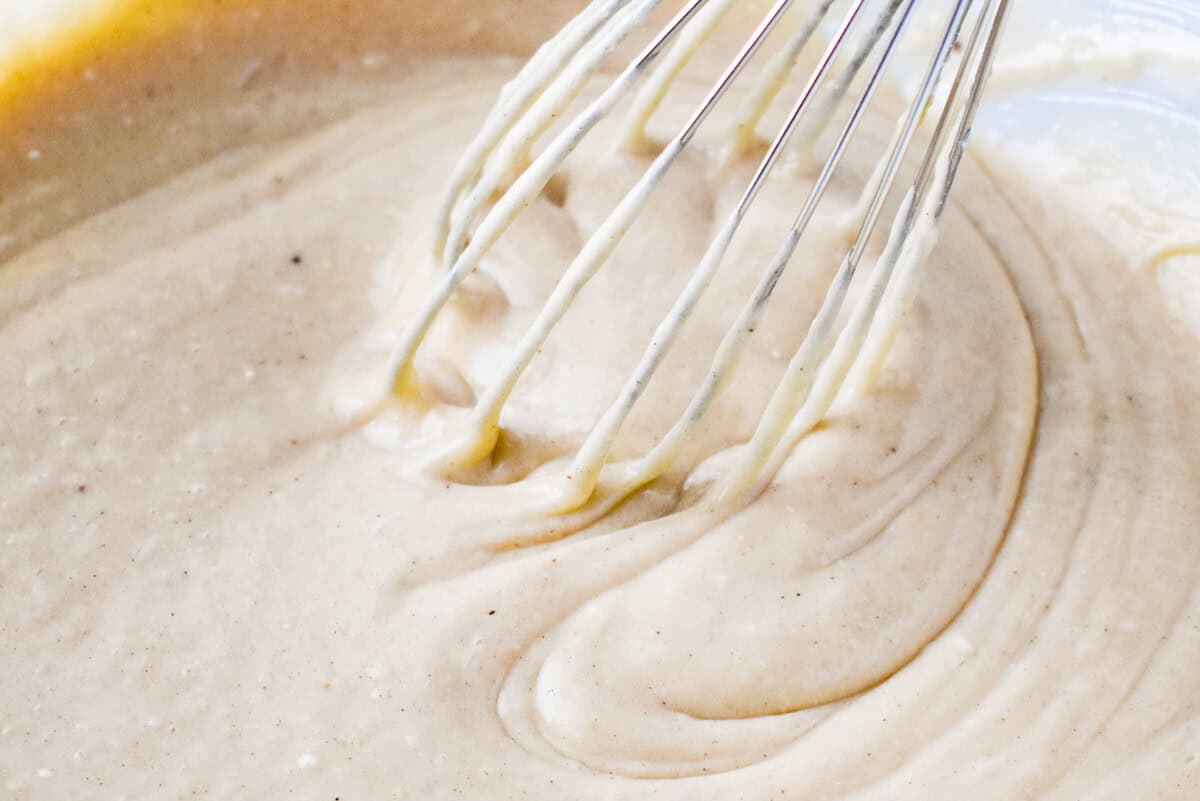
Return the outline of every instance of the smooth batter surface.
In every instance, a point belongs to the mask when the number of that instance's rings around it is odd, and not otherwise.
[[[751,430],[844,247],[838,216],[858,199],[851,186],[837,188],[747,355],[743,369],[673,472],[603,520],[574,532],[524,514],[522,474],[571,453],[624,377],[753,163],[719,169],[719,137],[692,148],[650,209],[554,334],[506,408],[503,447],[493,465],[456,484],[419,469],[447,414],[479,390],[532,317],[561,268],[646,161],[612,153],[601,134],[499,244],[417,360],[442,396],[423,416],[406,409],[353,429],[335,409],[360,386],[377,385],[404,304],[384,315],[395,293],[417,302],[430,278],[393,236],[419,250],[441,182],[514,62],[446,56],[381,86],[364,81],[340,119],[237,148],[34,243],[0,266],[0,497],[0,784],[13,799],[248,797],[470,799],[1195,799],[1200,775],[1200,345],[1149,270],[1132,269],[1045,188],[1024,186],[985,161],[964,167],[918,299],[872,393],[843,398],[752,505],[720,522],[695,513],[695,503]],[[769,186],[705,305],[618,441],[617,456],[643,452],[678,412],[758,270],[802,199],[808,182],[799,165]],[[862,181],[891,126],[875,124],[848,166]],[[284,103],[296,116],[338,105],[317,88]],[[690,107],[686,91],[666,109],[652,135]]]

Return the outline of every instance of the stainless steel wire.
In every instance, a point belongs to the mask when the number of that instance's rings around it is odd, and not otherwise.
[[[747,92],[731,138],[730,158],[744,156],[756,139],[764,112],[787,84],[801,52],[835,9],[842,9],[823,50],[733,208],[719,226],[670,311],[661,319],[635,368],[556,481],[545,512],[568,512],[590,502],[610,505],[667,471],[728,380],[794,255],[863,120],[918,6],[941,6],[944,20],[928,63],[856,210],[857,231],[816,313],[747,444],[714,495],[713,503],[733,503],[760,488],[799,437],[816,425],[845,385],[866,388],[890,345],[930,247],[978,107],[1008,7],[1008,0],[881,0],[823,0],[815,4]],[[420,384],[412,360],[443,307],[523,209],[547,186],[582,140],[641,82],[623,137],[627,148],[644,148],[647,124],[684,66],[737,0],[688,0],[624,69],[534,155],[535,147],[616,49],[651,18],[662,0],[595,0],[538,51],[507,87],[453,172],[433,227],[430,251],[445,271],[402,335],[390,359],[387,396],[401,395]],[[782,243],[714,354],[709,370],[679,418],[648,454],[612,465],[608,457],[619,432],[711,283],[763,185],[797,136],[807,148],[829,126],[866,64],[873,64]],[[514,349],[498,380],[483,389],[447,452],[444,464],[451,469],[486,459],[497,443],[504,403],[548,336],[640,215],[657,187],[793,6],[795,0],[775,0],[676,133],[664,143],[642,175],[585,242]],[[903,196],[881,256],[844,322],[839,323],[855,276],[921,125],[936,120],[915,178]],[[938,91],[949,65],[955,70],[948,89]]]

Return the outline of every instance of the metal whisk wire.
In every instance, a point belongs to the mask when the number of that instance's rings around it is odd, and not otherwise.
[[[868,0],[851,0],[816,66],[736,204],[714,236],[669,313],[661,320],[638,364],[567,467],[555,480],[545,512],[567,512],[590,501],[609,506],[667,471],[728,380],[844,156],[916,6],[916,0],[889,0],[824,97],[819,94]],[[762,486],[798,438],[817,424],[846,383],[864,388],[888,350],[930,247],[994,54],[1009,0],[955,0],[936,49],[879,168],[870,178],[858,207],[859,228],[812,323],[735,465],[713,496],[713,504],[737,502]],[[614,49],[660,5],[661,0],[596,0],[539,51],[508,86],[456,168],[434,228],[433,252],[449,267],[392,352],[388,394],[401,394],[415,387],[414,356],[443,306],[521,211],[549,183],[565,159],[631,89],[672,41],[672,49],[635,99],[624,141],[632,149],[644,146],[646,124],[680,70],[729,9],[733,0],[690,0],[623,71],[532,159],[531,149]],[[606,461],[619,431],[717,272],[742,221],[783,152],[800,129],[811,139],[826,125],[880,40],[885,44],[793,224],[752,295],[720,343],[706,377],[675,424],[648,454],[617,465]],[[484,389],[445,461],[451,466],[468,465],[486,457],[496,445],[504,403],[547,336],[634,223],[662,179],[792,5],[792,0],[776,0],[689,118],[583,246],[516,347],[500,380]],[[923,116],[934,103],[940,79],[972,9],[979,9],[926,153],[863,294],[840,329],[837,323],[851,284]],[[731,152],[739,155],[752,140],[762,114],[783,87],[801,51],[835,2],[823,0],[765,69],[741,112]],[[485,212],[489,199],[515,171],[516,177]]]

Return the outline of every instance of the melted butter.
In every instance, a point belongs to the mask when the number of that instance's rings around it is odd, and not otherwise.
[[[418,300],[432,278],[418,261],[386,261],[393,234],[418,251],[435,211],[430,205],[512,63],[452,57],[428,62],[320,128],[234,150],[38,242],[5,263],[0,379],[6,385],[0,441],[0,618],[11,675],[0,687],[2,778],[14,798],[168,795],[529,799],[942,798],[1126,799],[1131,792],[1189,801],[1200,774],[1199,676],[1200,456],[1196,343],[1166,313],[1154,270],[1136,270],[1048,187],[1019,180],[986,160],[966,161],[915,300],[868,392],[838,397],[818,430],[799,441],[757,501],[728,516],[692,504],[747,439],[846,246],[837,222],[855,210],[858,192],[840,184],[746,355],[740,375],[670,473],[576,533],[528,524],[520,476],[574,452],[676,295],[685,269],[701,257],[711,227],[736,200],[751,164],[724,165],[723,141],[698,141],[512,392],[499,459],[473,485],[430,480],[420,467],[462,401],[489,384],[588,232],[647,165],[645,156],[611,154],[619,119],[572,161],[560,193],[539,195],[431,332],[426,366],[444,386],[417,423],[395,416],[354,431],[321,398],[346,391],[347,374],[379,386],[382,359],[410,306],[385,309],[395,288]],[[645,452],[676,417],[716,345],[758,271],[726,270],[614,449],[619,457]],[[769,184],[729,264],[760,265],[771,256],[811,180],[801,170]],[[864,129],[873,145],[847,163],[862,182],[891,129],[872,120]],[[685,102],[669,100],[655,137]]]

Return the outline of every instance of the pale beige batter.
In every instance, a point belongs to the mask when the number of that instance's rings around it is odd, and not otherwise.
[[[0,275],[0,625],[0,786],[10,798],[631,799],[1167,799],[1196,800],[1200,775],[1200,346],[1147,271],[1130,268],[1045,187],[1025,187],[996,162],[965,165],[915,305],[873,391],[841,399],[753,504],[720,521],[695,504],[751,431],[844,246],[837,220],[858,195],[837,186],[729,390],[670,474],[591,526],[530,516],[526,472],[571,454],[623,379],[753,163],[718,170],[718,138],[699,142],[539,355],[504,412],[505,435],[495,461],[455,483],[422,469],[447,417],[488,383],[562,268],[646,161],[612,153],[602,132],[486,259],[417,360],[441,397],[426,408],[400,407],[357,429],[340,412],[380,381],[396,327],[430,280],[418,254],[444,177],[516,62],[484,53],[525,50],[554,26],[534,15],[518,37],[496,28],[467,40],[435,18],[429,38],[396,45],[386,69],[335,43],[337,67],[293,66],[258,76],[271,100],[259,129],[239,127],[219,71],[174,78],[169,98],[191,97],[195,124],[92,128],[116,153],[100,188],[96,160],[53,158],[78,132],[44,128],[45,173],[7,172],[23,199],[0,208],[9,248]],[[671,422],[708,366],[709,353],[803,198],[808,180],[799,166],[770,184],[701,311],[617,442],[616,457],[644,452]],[[861,181],[891,128],[873,124],[848,165]],[[694,100],[686,85],[649,129],[659,136]],[[221,58],[239,66],[253,52],[226,44]],[[503,19],[507,4],[493,0],[478,13]],[[153,119],[159,98],[129,111]]]

